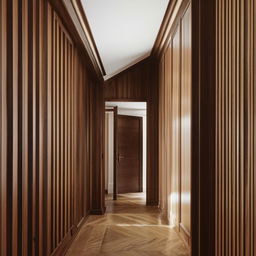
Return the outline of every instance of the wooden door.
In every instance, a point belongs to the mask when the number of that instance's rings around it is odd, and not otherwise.
[[[118,193],[142,192],[142,117],[129,116],[123,115],[118,115],[117,129],[117,133],[118,153],[118,158],[117,181],[117,189]]]

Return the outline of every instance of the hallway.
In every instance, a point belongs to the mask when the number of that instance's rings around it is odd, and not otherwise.
[[[145,198],[143,193],[132,193],[130,194],[123,194],[119,195],[118,200],[114,201],[109,197],[106,201],[106,214],[102,216],[90,216],[80,231],[67,254],[69,256],[94,256],[98,255],[103,256],[178,256],[185,256],[189,255],[189,251],[175,231],[162,220],[160,211],[157,207],[145,206]]]
[[[0,0],[0,256],[98,256],[168,256],[256,256],[256,30],[256,0],[107,0]],[[112,194],[115,201],[105,196]],[[143,191],[147,194],[137,194]]]

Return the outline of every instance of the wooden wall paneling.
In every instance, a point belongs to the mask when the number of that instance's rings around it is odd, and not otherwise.
[[[70,183],[71,179],[70,171],[71,173],[70,164],[70,145],[71,147],[70,138],[70,124],[71,120],[70,115],[70,97],[71,77],[71,73],[72,61],[70,57],[71,53],[71,44],[67,41],[67,75],[66,96],[66,145],[66,158],[67,178],[67,184],[66,205],[67,215],[66,232],[68,232],[71,225],[70,223],[71,201],[71,193],[70,189],[71,185]]]
[[[64,75],[65,77],[64,71],[65,73],[64,66],[64,33],[62,29],[61,24],[59,24],[60,26],[59,36],[60,42],[60,50],[59,48],[60,53],[59,57],[60,71],[59,96],[60,94],[59,103],[60,101],[59,111],[60,109],[59,118],[59,123],[60,127],[59,134],[59,145],[60,163],[59,168],[60,166],[59,173],[60,186],[59,191],[60,198],[59,205],[59,224],[60,230],[59,229],[60,238],[59,236],[60,241],[62,240],[63,236],[63,219],[64,215],[63,208],[63,186],[64,180],[63,182],[64,174],[64,159],[63,152],[64,154],[63,146],[64,148],[63,141],[63,132],[64,126],[63,121],[64,97],[63,92],[64,94]]]
[[[71,44],[71,53],[70,57],[71,65],[70,70],[71,82],[69,87],[70,87],[70,136],[70,187],[71,185],[70,192],[70,203],[71,211],[70,222],[71,230],[73,229],[74,225],[74,209],[73,211],[74,205],[74,154],[73,156],[74,150],[74,95],[74,81],[75,83],[74,72],[75,65],[74,56],[74,50]]]
[[[56,118],[56,96],[57,90],[56,92],[57,70],[57,57],[56,59],[57,53],[57,42],[56,25],[57,23],[53,12],[52,16],[53,20],[52,32],[53,42],[53,49],[52,66],[53,64],[52,73],[52,105],[53,103],[52,110],[53,111],[52,116],[53,116],[52,123],[53,138],[52,143],[52,154],[53,158],[52,167],[52,216],[52,248],[56,247],[56,215],[56,203],[57,205],[56,198],[56,177],[57,155],[56,144],[57,138],[56,134],[57,128],[56,130],[57,125]]]
[[[33,99],[34,103],[33,110],[33,131],[34,135],[33,140],[34,160],[33,177],[33,197],[34,223],[34,227],[33,238],[35,246],[34,254],[39,256],[39,251],[40,249],[39,244],[41,241],[40,231],[39,228],[41,228],[39,221],[41,202],[40,198],[41,194],[40,187],[41,189],[40,171],[40,167],[41,162],[40,153],[42,153],[40,145],[41,140],[40,131],[40,121],[41,116],[40,109],[40,87],[41,83],[40,78],[40,69],[41,65],[40,60],[41,60],[40,51],[40,37],[39,39],[41,29],[40,28],[40,2],[38,1],[33,4],[33,26],[34,32],[33,30],[34,36],[34,69],[35,69],[33,85]]]
[[[172,142],[173,146],[172,155],[172,170],[173,188],[172,193],[175,195],[172,202],[173,206],[173,216],[175,225],[178,226],[180,222],[180,67],[181,69],[180,60],[181,53],[180,44],[180,25],[178,25],[177,29],[173,37],[173,63],[177,63],[173,67],[173,94],[172,103],[173,101],[172,110],[172,116],[173,120],[172,131],[172,138],[173,138]]]
[[[176,227],[189,246],[190,242],[190,216],[191,208],[190,204],[191,186],[190,182],[191,170],[191,70],[191,10],[190,5],[182,4],[183,8],[180,13],[175,24],[178,24],[171,37],[170,43],[159,61],[159,133],[159,177],[160,206],[169,223]]]
[[[79,165],[78,158],[78,146],[79,146],[77,142],[78,136],[77,130],[78,128],[78,113],[77,104],[79,95],[78,94],[78,87],[79,86],[80,80],[80,75],[78,74],[79,70],[77,55],[77,52],[75,52],[74,67],[74,71],[75,75],[74,79],[74,88],[73,87],[74,93],[73,111],[74,115],[74,156],[73,154],[74,160],[73,180],[74,192],[74,225],[77,226],[78,222],[77,218],[78,214],[78,189],[77,178]]]
[[[45,222],[47,214],[46,207],[46,202],[47,174],[47,125],[48,119],[44,117],[47,115],[47,75],[46,66],[47,58],[46,36],[45,32],[46,28],[44,22],[45,20],[46,2],[41,1],[38,3],[37,16],[37,50],[38,72],[37,77],[38,81],[37,85],[38,95],[38,109],[39,113],[38,117],[38,167],[39,165],[38,174],[38,201],[38,234],[37,238],[38,248],[38,255],[45,255],[45,249],[47,248],[46,237],[46,222]]]
[[[181,108],[180,110],[181,114],[180,119],[181,117],[181,147],[180,186],[181,195],[180,196],[180,226],[186,234],[188,236],[190,236],[190,215],[191,207],[190,203],[191,185],[191,9],[189,5],[184,15],[181,20],[181,96]]]
[[[103,214],[105,211],[105,195],[104,176],[105,178],[103,161],[104,157],[103,152],[103,142],[102,137],[104,140],[104,116],[105,112],[104,99],[103,84],[95,84],[95,89],[93,92],[93,100],[94,104],[93,105],[94,117],[91,117],[94,119],[93,136],[95,143],[93,150],[93,161],[92,184],[92,191],[93,199],[91,203],[92,207],[91,208],[91,214]]]
[[[116,100],[145,101],[148,99],[149,93],[149,84],[152,84],[153,80],[153,72],[150,73],[150,70],[152,70],[152,60],[148,59],[138,64],[137,64],[130,68],[111,78],[105,82],[104,91],[104,96],[106,101]]]
[[[247,119],[248,117],[248,131],[247,162],[247,174],[245,186],[246,191],[245,196],[246,200],[245,205],[246,210],[245,213],[245,218],[249,221],[246,221],[245,226],[246,233],[245,242],[245,253],[250,254],[255,254],[255,235],[256,231],[255,224],[255,210],[254,206],[255,200],[255,194],[254,190],[255,184],[255,166],[253,162],[254,156],[255,144],[254,137],[255,137],[254,133],[255,129],[254,125],[255,121],[255,111],[254,107],[255,97],[255,63],[256,59],[255,52],[255,16],[256,12],[255,7],[255,1],[248,1],[246,8],[246,13],[247,19],[245,23],[247,27],[247,45],[245,46],[246,56],[246,67],[248,71],[248,76],[247,81],[248,85],[247,92],[247,104],[246,108],[248,112]]]
[[[256,85],[256,76],[253,70],[255,70],[256,66],[256,48],[255,44],[256,40],[256,34],[254,31],[254,29],[256,25],[256,17],[255,19],[256,13],[256,6],[255,2],[252,1],[252,7],[253,15],[251,15],[252,23],[251,29],[252,43],[251,45],[253,50],[252,55],[253,57],[251,65],[252,65],[252,74],[251,72],[252,78],[252,85]],[[256,228],[256,211],[254,210],[252,214],[254,235],[252,239],[253,250],[253,254],[256,254],[256,236],[255,232]],[[252,180],[253,184],[252,186],[253,190],[252,194],[253,200],[252,208],[250,209],[255,209],[256,190],[255,186],[256,182],[256,175],[254,171],[252,171]],[[253,132],[252,142],[253,140],[253,146],[252,144],[253,149],[252,158],[252,164],[254,169],[256,166],[256,137]],[[253,100],[252,113],[256,113],[256,100],[255,102],[256,96],[256,90],[254,86],[252,90]],[[253,122],[253,131],[255,131],[256,127],[256,119],[254,115]]]
[[[1,170],[0,175],[0,187],[1,185],[0,194],[0,202],[1,206],[0,215],[0,255],[7,255],[7,70],[6,66],[7,60],[7,1],[1,1],[0,4],[0,143],[1,147],[0,160],[0,166]]]
[[[46,216],[47,230],[45,240],[46,244],[45,253],[47,255],[51,254],[52,248],[52,222],[53,224],[52,217],[52,205],[53,195],[52,191],[53,185],[52,181],[53,165],[53,161],[52,140],[53,136],[52,132],[53,110],[53,85],[54,87],[52,76],[53,78],[53,64],[52,60],[53,52],[53,41],[52,37],[53,35],[52,31],[53,21],[53,15],[51,7],[48,2],[45,8],[45,13],[47,20],[47,30],[45,31],[46,35],[45,38],[47,46],[47,51],[46,55],[47,57],[46,66],[47,78],[46,82],[47,90],[47,115],[48,119],[47,126],[47,171],[48,169],[47,176],[46,205],[46,212],[47,210]]]
[[[91,146],[94,142],[90,137],[87,127],[92,127],[92,102],[91,96],[94,91],[94,80],[88,72],[85,63],[59,18],[49,2],[40,0],[9,1],[3,0],[0,4],[0,35],[1,39],[0,50],[1,57],[0,66],[1,93],[0,98],[1,113],[0,118],[1,147],[0,162],[1,166],[0,217],[1,237],[0,235],[1,255],[62,255],[78,229],[78,225],[88,213],[88,206],[90,184],[86,178],[90,173],[92,165],[87,163],[92,153]],[[77,147],[79,137],[81,144]],[[81,118],[77,119],[77,112]]]
[[[161,102],[162,104],[163,91],[162,93],[163,87],[163,66],[164,60],[162,59],[159,65],[159,104],[159,119],[162,120],[162,113],[163,115],[162,108],[163,110]],[[163,164],[162,158],[163,154],[162,153],[162,146],[159,146],[159,180],[162,181],[162,162]],[[162,201],[162,187],[159,186],[159,205],[162,210],[163,199]],[[159,124],[159,141],[162,141],[162,126],[160,121]]]
[[[68,198],[67,194],[68,190],[68,157],[67,153],[68,149],[68,122],[67,124],[68,118],[67,114],[68,104],[68,96],[67,92],[68,92],[67,88],[69,84],[68,75],[68,40],[66,37],[65,42],[65,49],[64,53],[65,59],[65,87],[64,96],[64,110],[65,108],[64,115],[64,135],[65,139],[64,140],[65,144],[64,148],[65,152],[64,151],[65,170],[65,174],[64,178],[65,182],[64,189],[65,190],[64,197],[64,211],[65,215],[64,224],[64,233],[67,234],[68,230],[67,221],[68,223],[68,210],[67,206],[68,202]]]
[[[56,130],[56,247],[59,243],[60,239],[60,234],[59,217],[60,213],[59,209],[60,205],[60,197],[59,193],[60,189],[60,138],[59,140],[60,132],[60,121],[59,123],[60,117],[60,56],[60,28],[56,18],[55,16],[56,22],[56,79]]]
[[[191,179],[192,186],[191,197],[191,227],[192,249],[192,255],[215,255],[214,239],[215,237],[215,213],[213,209],[215,209],[215,131],[215,95],[216,91],[215,82],[216,67],[215,62],[215,41],[216,1],[207,2],[199,0],[191,1],[192,21],[192,116],[191,120],[192,130],[192,151],[191,164],[192,168]]]
[[[77,74],[77,53],[75,50],[73,53],[73,57],[74,65],[72,71],[73,77],[72,96],[73,94],[72,101],[72,119],[73,123],[72,130],[73,130],[72,137],[72,148],[73,146],[72,152],[73,150],[72,157],[72,169],[73,167],[72,176],[72,181],[73,189],[72,187],[73,193],[72,192],[73,200],[73,213],[72,215],[73,219],[73,223],[75,229],[77,223],[76,222],[77,209],[76,204],[76,186],[75,188],[76,180],[76,174],[77,164],[76,157],[77,153],[76,140],[77,139],[76,134],[76,124],[77,120],[76,115],[76,100],[77,102],[76,95],[76,86],[74,85],[78,84],[77,79],[78,79]]]
[[[172,184],[172,179],[171,166],[172,162],[171,158],[172,154],[172,128],[171,130],[172,124],[172,84],[173,72],[172,47],[172,43],[171,43],[167,50],[166,55],[166,65],[165,69],[166,77],[166,88],[167,86],[166,95],[166,100],[167,104],[166,106],[167,110],[166,115],[167,113],[166,120],[167,122],[166,127],[167,131],[166,132],[166,167],[166,192],[167,196],[166,199],[166,203],[167,219],[170,224],[171,222],[171,215],[170,217],[171,209],[171,197],[172,193],[171,191],[172,187],[171,182]]]
[[[19,36],[21,37],[19,45],[19,60],[20,88],[22,88],[22,99],[19,108],[22,112],[21,116],[23,121],[21,130],[22,134],[19,142],[21,142],[23,146],[21,151],[19,153],[21,158],[22,168],[22,199],[23,200],[19,199],[22,204],[22,223],[24,223],[22,230],[22,243],[21,248],[23,256],[28,254],[28,191],[28,131],[28,75],[29,77],[28,70],[28,1],[25,0],[20,3],[19,10]]]
[[[164,204],[163,204],[165,216],[166,214],[166,195],[167,197],[166,190],[166,175],[168,166],[166,160],[167,162],[166,139],[166,133],[167,129],[165,129],[165,128],[167,124],[167,119],[166,111],[167,109],[166,104],[167,100],[166,99],[167,95],[166,94],[166,90],[167,86],[165,86],[165,84],[167,80],[167,73],[165,69],[166,69],[167,65],[166,61],[167,59],[167,55],[166,58],[164,56],[163,71],[163,97],[162,101],[163,105],[163,118],[162,122],[163,126],[162,132],[163,134],[163,138],[164,138],[162,142],[163,146],[163,171],[162,176],[163,180],[162,185],[162,190],[164,194]]]
[[[255,4],[253,0],[243,1],[217,1],[207,2],[199,0],[194,0],[191,5],[192,17],[192,81],[191,98],[192,102],[191,117],[191,140],[192,145],[191,158],[192,176],[191,174],[192,191],[191,206],[192,255],[255,255],[255,211],[253,206],[255,199],[255,176],[254,172],[255,160],[255,138],[254,134],[255,126],[255,71]],[[167,95],[168,87],[163,88],[163,79],[168,80],[168,71],[163,71],[164,63],[160,62],[159,97],[160,101],[159,114],[160,121],[159,130],[159,150],[161,163],[159,163],[160,181],[164,180],[165,173],[168,169],[168,162],[163,154],[169,150],[164,143],[169,136],[164,127],[168,122],[167,114],[169,108],[163,94]],[[188,72],[183,72],[183,69],[191,69],[184,65],[188,54],[184,46],[184,39],[189,33],[185,32],[186,17],[181,23],[182,38],[181,89],[181,116],[188,111],[187,104],[183,99],[187,97],[185,86]],[[184,158],[190,153],[185,148],[183,139],[187,135],[183,118],[181,121],[181,190],[187,184],[183,178],[189,165]],[[177,65],[172,70],[173,87],[172,100],[172,120],[175,121],[175,105],[179,104],[175,96],[175,76]],[[162,201],[168,192],[163,188],[159,188],[161,205],[166,205]],[[184,218],[184,207],[181,203],[181,222],[190,218]],[[162,60],[167,67],[167,51],[162,55]],[[173,50],[173,60],[176,64],[174,45]],[[172,148],[177,147],[173,137]],[[172,157],[177,157],[172,149]],[[175,130],[175,122],[171,125]],[[173,29],[169,29],[172,34]]]
[[[158,107],[159,101],[158,99],[159,95],[158,86],[154,86],[158,83],[158,72],[157,63],[153,61],[146,71],[145,75],[142,75],[142,78],[147,77],[145,85],[144,83],[145,88],[143,90],[147,90],[148,97],[147,100],[147,128],[148,126],[147,137],[148,144],[147,153],[147,167],[148,165],[147,174],[147,205],[159,205],[159,192],[158,183],[159,179],[158,166],[158,129],[159,131],[158,125]],[[150,87],[146,88],[149,83]]]
[[[35,178],[34,172],[35,168],[35,154],[34,143],[35,139],[34,132],[34,113],[35,109],[34,108],[35,104],[34,97],[35,72],[35,25],[34,18],[35,2],[28,0],[28,8],[31,12],[31,15],[28,16],[28,102],[30,103],[30,107],[28,107],[28,168],[28,219],[27,217],[28,225],[28,252],[30,252],[33,256],[35,252],[35,209],[33,208],[35,200],[34,182]]]
[[[255,81],[254,73],[255,67],[255,33],[253,28],[255,25],[255,6],[254,1],[247,1],[225,2],[217,1],[217,10],[223,10],[217,13],[216,24],[216,61],[217,65],[216,76],[217,97],[216,98],[216,168],[216,217],[216,239],[215,243],[216,255],[255,255],[255,211],[253,206],[255,199],[253,187],[255,187],[254,165],[255,141],[254,132],[255,119],[254,121]]]
[[[66,120],[66,110],[67,104],[66,97],[67,91],[66,93],[67,83],[67,53],[66,49],[67,45],[67,39],[64,34],[63,43],[63,71],[64,75],[63,88],[63,134],[63,147],[62,145],[63,151],[63,208],[62,206],[63,218],[62,224],[63,226],[63,235],[64,237],[67,233],[66,220],[67,216],[66,205],[67,200],[66,196],[67,188],[66,190],[67,184],[66,185],[67,179],[66,174],[67,170],[67,166],[66,143],[66,127],[67,129]]]
[[[7,254],[18,255],[18,218],[19,220],[18,211],[18,177],[20,169],[18,165],[18,124],[19,126],[18,117],[18,48],[18,1],[7,2],[7,41],[8,39],[7,52],[8,56],[7,61],[7,127],[8,131],[7,136],[8,143],[7,148],[7,181],[8,187],[7,191],[8,197],[7,205],[8,211],[8,217],[7,222],[9,222],[9,227],[7,230],[7,241],[8,245],[7,250]]]
[[[77,220],[78,222],[81,217],[82,213],[83,201],[79,201],[81,200],[82,186],[82,182],[81,171],[83,167],[82,164],[81,158],[83,154],[82,150],[82,146],[78,141],[79,139],[79,141],[83,140],[83,139],[82,135],[80,138],[80,135],[77,139],[78,154],[77,163],[78,163],[76,173],[76,179],[77,199]],[[81,109],[82,103],[82,97],[80,96],[84,93],[82,91],[83,89],[81,85],[83,84],[83,74],[84,76],[79,64],[78,72],[79,82],[78,80],[79,85],[77,89],[77,96],[78,94],[77,101],[77,109]],[[77,120],[78,130],[83,130],[82,121],[83,123],[83,112],[82,110],[77,113]]]

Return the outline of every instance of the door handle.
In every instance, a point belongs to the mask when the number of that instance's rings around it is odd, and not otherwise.
[[[118,155],[118,162],[120,162],[120,159],[124,159],[125,157],[119,154]]]

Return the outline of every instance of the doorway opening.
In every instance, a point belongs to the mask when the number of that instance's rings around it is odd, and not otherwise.
[[[140,197],[140,200],[143,200],[143,204],[146,204],[147,172],[147,102],[123,102],[107,101],[105,104],[105,191],[108,199],[118,200],[128,195],[132,197]]]

